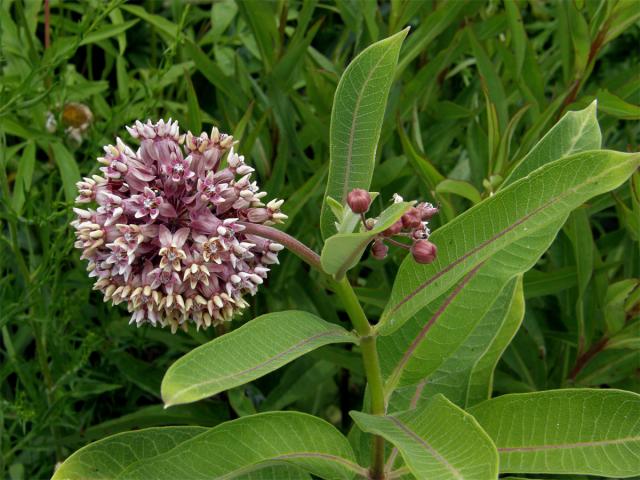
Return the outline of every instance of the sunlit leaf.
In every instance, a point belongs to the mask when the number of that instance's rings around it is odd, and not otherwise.
[[[341,327],[324,321],[310,313],[299,311],[286,311],[264,315],[251,321],[239,328],[191,351],[177,361],[168,369],[162,382],[161,393],[166,406],[192,402],[205,398],[260,377],[270,372],[316,348],[332,343],[355,342],[355,337]]]
[[[526,394],[511,394],[489,400],[469,410],[494,441],[500,455],[500,471],[512,473],[588,474],[614,478],[631,477],[640,473],[640,394],[615,390],[590,390],[567,389]]]

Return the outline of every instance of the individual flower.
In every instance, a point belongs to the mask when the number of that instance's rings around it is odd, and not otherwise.
[[[169,326],[174,332],[191,324],[204,328],[227,321],[247,307],[245,295],[253,295],[267,277],[270,265],[278,262],[277,254],[284,246],[261,237],[245,233],[245,224],[271,224],[281,222],[287,218],[281,211],[282,200],[272,200],[265,205],[262,200],[266,195],[251,178],[253,170],[233,149],[233,138],[214,129],[210,134],[181,134],[177,122],[160,120],[156,123],[139,121],[126,129],[141,144],[135,150],[118,138],[115,145],[106,146],[100,159],[102,176],[87,177],[77,184],[79,192],[76,202],[83,208],[73,208],[77,218],[71,223],[76,231],[76,247],[82,250],[82,258],[88,260],[88,275],[96,279],[94,287],[115,304],[126,303],[133,323]]]

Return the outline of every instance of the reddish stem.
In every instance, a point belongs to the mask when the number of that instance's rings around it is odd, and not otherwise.
[[[44,0],[44,47],[46,51],[50,46],[50,9],[49,0]]]
[[[607,337],[603,337],[597,342],[591,346],[591,348],[581,355],[579,355],[577,359],[574,367],[569,374],[569,378],[571,381],[575,381],[576,377],[591,360],[600,352],[605,348],[609,340]]]

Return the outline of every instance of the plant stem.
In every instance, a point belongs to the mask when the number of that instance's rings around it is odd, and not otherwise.
[[[343,302],[345,309],[361,339],[360,344],[365,372],[371,400],[371,413],[375,415],[385,415],[384,391],[382,377],[376,343],[376,335],[370,324],[352,287],[346,277],[335,284],[335,290]],[[370,471],[371,479],[384,479],[384,439],[379,436],[373,436],[372,463]]]
[[[284,232],[268,226],[244,222],[237,222],[245,227],[244,233],[253,234],[271,240],[281,244],[291,251],[297,256],[316,269],[323,272],[320,261],[319,255],[301,242]]]
[[[332,288],[340,298],[353,326],[359,335],[364,368],[371,401],[371,413],[375,415],[382,415],[386,414],[383,383],[376,343],[376,333],[369,322],[363,309],[351,285],[345,277],[341,281],[331,281]],[[301,242],[286,233],[271,227],[252,223],[238,222],[245,227],[244,233],[256,235],[280,243],[314,268],[323,273],[319,255]],[[372,463],[370,470],[370,478],[377,480],[384,479],[384,439],[379,436],[373,436]]]

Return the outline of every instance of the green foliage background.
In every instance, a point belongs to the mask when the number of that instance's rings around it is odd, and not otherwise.
[[[157,329],[128,327],[126,311],[101,303],[73,246],[71,201],[78,176],[97,172],[101,147],[127,134],[123,127],[137,119],[173,117],[194,133],[215,126],[234,135],[269,196],[288,199],[283,210],[291,217],[284,229],[319,251],[322,244],[319,225],[329,157],[329,122],[336,83],[350,60],[366,46],[410,25],[385,116],[372,190],[381,192],[376,209],[396,191],[405,197],[443,203],[437,227],[492,193],[512,164],[531,148],[565,111],[583,108],[597,98],[604,148],[637,152],[640,136],[639,5],[632,0],[427,1],[238,1],[50,2],[50,44],[45,48],[45,11],[43,1],[3,0],[0,4],[0,202],[0,473],[13,479],[48,478],[55,464],[84,443],[114,433],[152,425],[211,425],[253,412],[291,408],[321,416],[348,431],[348,410],[357,409],[364,385],[359,356],[346,347],[327,346],[250,385],[200,403],[162,410],[159,393],[161,376],[175,359],[223,331],[171,333]],[[528,301],[524,324],[499,365],[494,386],[497,393],[534,391],[567,386],[611,386],[640,392],[638,329],[613,346],[606,336],[606,325],[616,322],[633,326],[638,314],[640,179],[637,172],[628,184],[578,210],[535,269],[525,275],[524,292]],[[306,310],[335,323],[348,325],[340,306],[326,290],[323,280],[291,254],[283,252],[281,266],[275,268],[243,319],[235,320],[231,328],[263,313],[291,309]],[[381,315],[403,252],[394,251],[385,264],[368,258],[349,275],[372,319]],[[95,117],[80,144],[66,135],[61,110],[72,101],[87,104]],[[49,111],[59,127],[51,133],[46,127]]]

